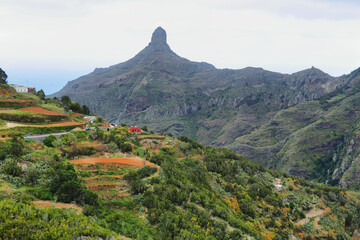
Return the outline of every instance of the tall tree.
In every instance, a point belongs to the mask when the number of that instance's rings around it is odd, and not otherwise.
[[[79,103],[75,102],[71,102],[70,106],[70,110],[72,110],[74,112],[78,113],[82,112],[82,107]]]
[[[86,115],[90,114],[90,112],[89,108],[85,105],[83,105],[82,108],[82,113]]]
[[[71,104],[71,100],[69,96],[63,95],[61,98],[61,102],[63,106],[66,110],[69,110]]]
[[[37,94],[40,98],[40,99],[44,100],[45,98],[45,94],[43,90],[42,89],[38,91]]]

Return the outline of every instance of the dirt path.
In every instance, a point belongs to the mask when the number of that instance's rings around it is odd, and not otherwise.
[[[6,126],[0,127],[0,129],[12,128],[13,127],[23,126],[23,124],[14,123],[10,122],[8,122]]]
[[[78,126],[82,124],[82,123],[77,122],[73,121],[71,122],[63,122],[51,124],[41,125],[24,125],[22,126],[35,127],[51,127],[66,126],[73,126],[77,125]]]
[[[82,212],[82,208],[79,206],[75,204],[57,203],[49,201],[46,201],[41,200],[37,201],[33,201],[32,204],[36,206],[50,208],[63,208],[61,209],[71,208],[76,210],[76,213],[80,213]]]
[[[324,211],[325,210],[320,209],[316,209],[314,208],[312,209],[308,212],[306,214],[306,218],[300,220],[295,223],[302,225],[307,223],[311,221],[309,220],[314,217],[318,217],[322,215],[323,215]],[[317,222],[319,219],[320,218],[316,218],[315,221]]]

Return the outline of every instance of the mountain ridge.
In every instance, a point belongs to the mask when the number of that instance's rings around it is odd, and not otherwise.
[[[357,71],[338,77],[334,77],[318,69],[313,67],[290,74],[284,74],[270,71],[260,68],[248,67],[236,70],[230,69],[217,69],[213,65],[202,62],[193,62],[174,53],[167,43],[167,36],[165,30],[160,27],[154,31],[150,43],[141,51],[129,60],[106,68],[96,69],[91,73],[69,82],[65,87],[50,97],[67,95],[76,101],[87,105],[91,111],[100,115],[112,122],[120,123],[124,122],[133,125],[145,125],[156,131],[165,131],[177,135],[186,135],[196,139],[202,143],[217,146],[235,146],[237,139],[255,132],[267,123],[270,127],[271,120],[279,112],[310,101],[320,101],[324,96],[342,94],[353,89],[356,84]],[[253,156],[247,155],[248,151],[236,148],[231,148],[252,159],[265,156],[262,154]],[[266,155],[265,159],[260,163],[266,166],[267,161],[281,161],[281,157],[274,159]],[[290,169],[284,169],[284,171],[302,175],[294,170],[295,165]],[[251,146],[257,143],[249,141]],[[301,124],[311,124],[306,121]],[[329,103],[330,108],[335,107]],[[324,154],[318,157],[325,157]]]

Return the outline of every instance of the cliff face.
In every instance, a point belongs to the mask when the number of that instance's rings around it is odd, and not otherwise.
[[[271,119],[255,130],[238,138],[228,147],[267,167],[276,169],[309,179],[313,179],[333,185],[344,187],[360,188],[360,164],[359,160],[360,148],[359,140],[360,132],[360,113],[359,109],[360,95],[360,75],[357,69],[353,73],[342,77],[342,86],[328,94],[324,95],[316,100],[304,102],[277,112]]]
[[[282,163],[289,153],[288,148],[293,146],[285,139],[290,139],[290,135],[304,126],[316,123],[319,116],[309,111],[295,112],[296,116],[293,122],[301,119],[296,129],[288,124],[290,129],[280,129],[276,120],[282,114],[292,114],[288,110],[317,99],[350,84],[349,76],[333,77],[315,68],[308,69],[292,74],[283,74],[250,67],[238,70],[224,69],[217,69],[210,64],[206,63],[193,62],[179,56],[173,52],[167,43],[166,31],[159,27],[154,32],[148,46],[131,59],[125,62],[105,68],[96,69],[91,73],[69,82],[65,87],[51,96],[68,95],[71,99],[86,105],[94,112],[105,117],[110,122],[125,123],[135,125],[146,125],[151,129],[158,131],[163,130],[178,135],[186,135],[194,138],[203,143],[219,146],[228,146],[253,159],[261,159],[261,163],[265,166],[282,169]],[[286,171],[303,177],[306,167],[294,164],[286,165]],[[276,137],[265,139],[260,132],[264,127],[269,127]],[[323,111],[320,106],[316,111]],[[316,129],[323,129],[320,125]]]

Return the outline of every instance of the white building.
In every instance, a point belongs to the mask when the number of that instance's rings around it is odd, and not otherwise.
[[[91,122],[92,123],[96,120],[96,116],[86,116],[84,117],[83,118],[83,119]]]
[[[16,91],[17,92],[24,93],[28,93],[28,87],[26,87],[19,85],[14,84],[10,84],[10,86],[12,86]]]
[[[276,178],[274,182],[274,185],[277,190],[280,191],[284,188],[283,187],[281,184],[282,183],[280,179],[278,178]]]

